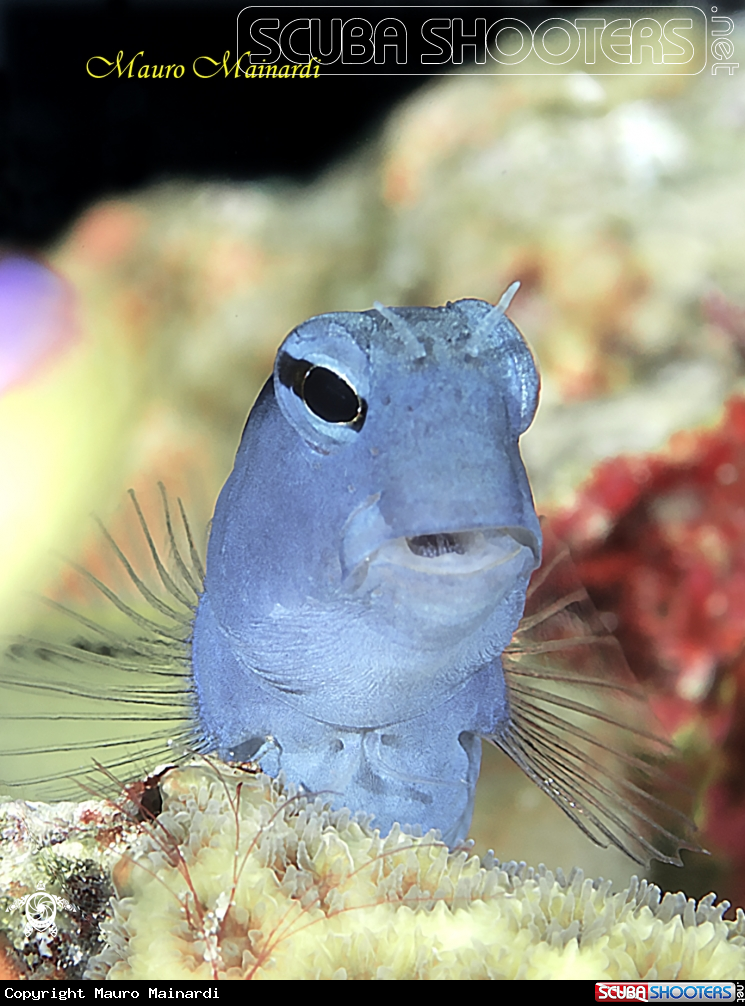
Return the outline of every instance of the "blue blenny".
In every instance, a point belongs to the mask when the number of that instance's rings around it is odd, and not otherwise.
[[[93,661],[124,672],[140,669],[171,677],[152,688],[119,688],[122,702],[140,702],[162,729],[165,710],[189,721],[181,740],[191,751],[214,752],[227,761],[249,761],[339,805],[373,815],[376,827],[436,828],[451,847],[465,840],[472,817],[483,739],[500,746],[596,843],[616,845],[639,863],[655,858],[680,864],[679,849],[697,849],[686,817],[660,800],[666,748],[648,725],[649,713],[618,648],[572,575],[566,556],[552,544],[541,566],[542,534],[518,443],[538,407],[539,378],[528,346],[505,312],[519,284],[512,284],[497,306],[470,298],[435,308],[389,308],[325,314],[302,323],[286,338],[246,424],[233,469],[215,505],[204,573],[182,510],[181,528],[189,544],[180,547],[164,494],[171,564],[162,561],[140,512],[140,520],[160,577],[160,593],[149,588],[111,541],[151,613],[146,614],[94,581],[140,629],[131,639],[102,632],[97,646],[85,640],[46,648],[55,665]]]

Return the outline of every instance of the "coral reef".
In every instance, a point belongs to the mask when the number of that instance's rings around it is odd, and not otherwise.
[[[42,980],[68,980],[81,978],[91,955],[101,950],[100,926],[113,890],[110,878],[111,871],[139,831],[133,816],[106,802],[91,800],[79,803],[29,804],[19,801],[0,802],[0,906],[2,913],[0,927],[0,977]],[[40,884],[64,903],[54,919],[57,931],[53,936],[50,930],[25,934],[25,914],[17,902],[36,890]]]
[[[628,890],[612,895],[610,882],[586,880],[579,869],[568,876],[515,863],[481,862],[466,850],[449,853],[434,834],[412,838],[396,828],[384,839],[346,811],[330,812],[321,801],[281,792],[274,782],[256,773],[206,763],[171,772],[163,781],[164,807],[113,871],[117,895],[112,901],[112,920],[103,926],[110,946],[90,963],[87,977],[132,980],[152,978],[187,979],[377,980],[622,978],[695,979],[745,976],[745,914],[739,909],[736,923],[721,919],[729,903],[715,904],[714,894],[698,903],[635,880]]]
[[[571,546],[582,582],[619,616],[617,631],[638,674],[647,679],[674,676],[676,693],[683,699],[696,700],[709,691],[717,667],[731,662],[741,651],[745,634],[745,397],[732,397],[715,428],[677,433],[659,454],[625,455],[602,462],[578,492],[575,505],[552,516],[552,530]]]
[[[734,871],[727,889],[738,902],[745,896],[745,868],[741,860],[745,842],[745,749],[745,481],[745,397],[733,396],[715,427],[677,433],[659,454],[625,455],[602,462],[578,491],[573,506],[553,513],[549,523],[554,533],[571,546],[580,577],[599,609],[613,620],[613,629],[637,674],[653,686],[655,712],[674,736],[700,783],[708,785],[699,817],[703,843]]]

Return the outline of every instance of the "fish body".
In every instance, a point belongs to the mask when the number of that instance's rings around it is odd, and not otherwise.
[[[530,576],[540,561],[541,531],[517,442],[536,412],[539,383],[531,352],[503,309],[479,300],[462,300],[437,308],[388,308],[321,315],[297,327],[280,347],[273,372],[248,418],[233,470],[218,499],[210,531],[205,582],[194,623],[192,661],[199,722],[208,746],[227,760],[257,760],[267,772],[329,797],[335,805],[374,814],[374,824],[385,831],[396,821],[408,827],[437,828],[451,846],[465,838],[470,823],[481,752],[481,735],[494,735],[509,721],[510,711],[501,658],[522,616]]]

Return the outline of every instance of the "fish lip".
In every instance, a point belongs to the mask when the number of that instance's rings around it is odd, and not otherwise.
[[[478,572],[484,572],[504,564],[511,556],[503,554],[508,551],[514,556],[522,553],[526,561],[525,548],[532,553],[532,567],[539,566],[541,549],[540,534],[524,524],[484,521],[466,525],[443,521],[440,526],[431,528],[413,522],[407,527],[393,529],[384,518],[379,506],[381,494],[377,493],[368,497],[349,517],[342,532],[339,556],[343,585],[346,590],[354,590],[361,586],[371,568],[399,569],[408,577],[418,573],[437,574],[438,580],[445,582],[445,576],[464,578]],[[439,550],[426,547],[429,539],[449,538],[458,547],[441,555],[431,554]]]
[[[522,526],[496,525],[452,530],[440,530],[422,534],[404,535],[381,542],[365,556],[360,565],[367,569],[374,565],[396,566],[408,572],[441,578],[463,578],[488,572],[509,563],[527,548],[531,551],[537,565],[541,550],[535,534]]]

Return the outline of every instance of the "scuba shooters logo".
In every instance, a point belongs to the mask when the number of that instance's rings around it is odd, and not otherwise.
[[[307,7],[264,6],[243,8],[237,19],[236,53],[250,52],[251,63],[305,63],[312,58],[321,64],[324,74],[352,75],[403,74],[421,75],[490,73],[527,75],[575,73],[581,69],[597,75],[650,74],[698,74],[707,66],[707,18],[701,8],[692,5],[664,6],[650,13],[647,8],[615,6],[587,16],[570,7],[528,6],[520,8],[521,17],[499,15],[514,13],[514,9],[487,6],[434,8],[408,7],[314,7],[310,13]],[[429,16],[440,11],[449,16]]]
[[[648,1002],[676,1002],[715,1001],[726,1002],[745,1001],[745,983],[732,981],[710,982],[694,982],[668,981],[652,982],[621,981],[617,982],[595,982],[595,1002],[618,1002],[628,1000]]]

